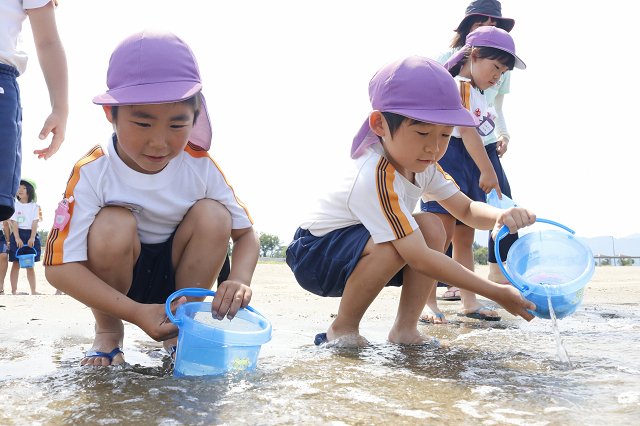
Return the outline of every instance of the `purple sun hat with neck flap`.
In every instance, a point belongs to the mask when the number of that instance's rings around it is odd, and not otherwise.
[[[201,90],[202,86],[198,65],[194,54],[185,42],[170,32],[158,30],[143,30],[124,39],[115,49],[111,56],[107,76],[108,91],[93,98],[94,103],[100,105],[136,105],[180,102],[191,98]],[[201,111],[193,127],[189,140],[193,143],[207,150],[210,148],[212,136],[211,124],[203,94],[201,92],[202,102]]]
[[[369,92],[372,109],[384,112],[390,112],[423,122],[455,126],[474,127],[479,125],[477,118],[464,107],[456,84],[453,78],[437,61],[419,56],[410,56],[403,59],[397,60],[382,67],[374,76],[369,84]],[[364,152],[367,147],[379,141],[378,136],[370,129],[368,117],[353,140],[351,151],[351,158],[359,158]]]
[[[514,67],[520,69],[525,69],[526,65],[516,54],[515,44],[510,34],[504,30],[493,26],[484,26],[467,35],[465,45],[448,59],[444,66],[447,70],[452,68],[456,64],[463,58],[467,49],[471,47],[490,47],[502,50],[512,55],[515,59]]]

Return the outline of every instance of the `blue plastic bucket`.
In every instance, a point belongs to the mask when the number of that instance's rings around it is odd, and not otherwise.
[[[182,304],[177,308],[175,318],[170,309],[170,302],[180,296],[202,297],[215,295],[214,291],[195,288],[186,288],[173,293],[166,301],[165,308],[167,315],[172,322],[179,327],[179,332],[174,371],[174,376],[212,376],[234,371],[253,370],[256,366],[261,345],[270,341],[272,326],[266,318],[251,307],[239,310],[233,320],[211,318],[211,302],[193,302]]]
[[[35,263],[35,257],[37,256],[37,252],[35,248],[27,246],[23,246],[22,248],[29,248],[35,252],[33,254],[29,254],[31,253],[19,255],[17,254],[20,249],[16,249],[16,253],[15,254],[19,261],[20,267],[23,268],[33,268]]]
[[[549,295],[556,318],[563,318],[575,312],[583,298],[585,287],[594,274],[595,262],[590,248],[574,236],[575,232],[565,226],[553,221],[538,218],[537,221],[554,225],[568,231],[548,230],[529,233],[519,238],[509,249],[505,268],[500,257],[499,243],[510,231],[504,225],[496,235],[495,256],[504,275],[525,297],[536,305],[536,310],[530,313],[538,317],[550,319],[548,300]]]

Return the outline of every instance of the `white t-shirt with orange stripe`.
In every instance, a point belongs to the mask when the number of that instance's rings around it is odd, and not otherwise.
[[[368,148],[364,155],[353,161],[353,168],[337,190],[318,200],[318,204],[308,218],[299,227],[308,230],[315,236],[321,237],[334,230],[362,223],[370,233],[375,244],[403,238],[419,227],[412,215],[418,201],[421,197],[426,201],[438,201],[449,198],[459,190],[453,179],[442,170],[438,164],[430,166],[423,172],[415,175],[415,184],[410,182],[395,170],[385,157],[384,149],[379,141]]]
[[[148,244],[162,243],[168,239],[181,222],[192,205],[200,199],[213,199],[224,205],[230,212],[233,229],[247,228],[253,223],[245,206],[235,195],[233,189],[216,163],[204,149],[190,143],[180,155],[170,161],[163,170],[155,174],[142,174],[130,168],[117,156],[111,137],[107,144],[94,146],[74,167],[65,190],[65,198],[74,197],[74,201],[69,206],[70,220],[63,230],[52,229],[49,235],[44,265],[53,265],[87,260],[87,236],[90,227],[101,208],[111,205],[130,206],[138,222],[138,233],[141,243]]]
[[[498,117],[494,106],[488,104],[485,94],[478,89],[472,86],[470,79],[460,76],[456,76],[454,79],[458,85],[462,101],[462,105],[471,112],[482,122],[483,117],[488,117],[495,123]],[[485,146],[496,141],[496,139],[493,132],[484,137],[480,136]],[[453,137],[461,138],[461,135],[458,127],[454,127],[452,134]]]

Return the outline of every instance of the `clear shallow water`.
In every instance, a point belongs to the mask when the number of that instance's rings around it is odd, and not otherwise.
[[[586,307],[558,322],[564,343],[574,365],[572,370],[556,359],[555,339],[548,320],[489,323],[474,322],[422,327],[425,331],[453,345],[443,349],[404,347],[383,343],[386,327],[373,327],[365,334],[378,344],[362,350],[318,349],[312,346],[313,336],[303,336],[286,328],[274,329],[274,340],[263,347],[256,371],[206,378],[173,378],[167,358],[142,336],[124,351],[129,364],[115,368],[81,368],[78,364],[90,340],[71,337],[60,340],[26,341],[0,347],[0,376],[1,424],[63,424],[184,425],[235,424],[264,425],[310,424],[315,425],[413,424],[618,425],[637,425],[640,417],[640,316],[633,313]],[[135,332],[133,327],[127,330],[129,342]]]

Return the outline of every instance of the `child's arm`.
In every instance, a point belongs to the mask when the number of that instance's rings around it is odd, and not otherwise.
[[[16,243],[17,249],[22,248],[24,244],[19,235],[19,230],[18,225],[16,221],[12,220],[11,222],[12,224],[12,229]]]
[[[59,36],[56,24],[53,5],[51,1],[43,7],[27,10],[32,29],[39,62],[48,88],[52,110],[51,114],[47,117],[39,136],[40,140],[44,140],[50,133],[54,135],[48,148],[33,151],[40,158],[48,159],[57,152],[65,138],[66,127],[68,115],[68,75],[65,51]]]
[[[31,235],[29,240],[27,244],[29,247],[33,247],[37,233],[39,219],[35,219],[32,223]]]
[[[4,237],[6,241],[7,245],[7,248],[10,249],[10,238],[11,230],[9,226],[9,222],[10,221],[6,220],[4,221],[3,222],[3,227]]]
[[[152,338],[158,341],[163,341],[178,335],[178,327],[171,323],[167,318],[164,304],[143,304],[136,302],[112,287],[99,278],[80,262],[73,262],[57,265],[45,265],[45,274],[48,281],[57,289],[92,308],[137,325]],[[184,296],[172,303],[172,311],[187,300]]]
[[[212,315],[216,315],[219,320],[223,319],[226,313],[229,319],[232,319],[240,308],[246,308],[251,299],[252,291],[249,287],[255,270],[259,255],[259,239],[253,227],[239,229],[232,229],[231,236],[233,243],[231,269],[228,279],[219,285],[215,296],[212,302]]]
[[[496,123],[496,128],[495,130],[497,138],[497,143],[496,150],[499,158],[502,158],[506,152],[508,148],[508,144],[510,140],[510,136],[507,129],[503,110],[504,94],[499,92],[494,99],[494,104],[496,111],[497,116]]]
[[[520,316],[529,322],[534,316],[530,314],[525,309],[534,310],[536,305],[526,299],[511,285],[498,284],[481,277],[442,253],[429,248],[426,244],[421,230],[417,229],[407,236],[392,242],[399,254],[412,269],[422,274],[454,286],[474,292],[495,301],[512,314]],[[429,232],[428,228],[423,232]]]
[[[511,233],[515,233],[518,229],[535,223],[535,214],[529,210],[519,207],[504,210],[498,209],[482,202],[471,201],[467,196],[460,192],[458,192],[447,199],[439,201],[442,206],[455,217],[467,225],[475,229],[492,230],[492,236],[494,237],[503,225],[507,225]]]
[[[489,159],[480,136],[475,128],[471,127],[458,127],[465,147],[479,169],[481,173],[479,181],[479,187],[486,193],[491,192],[491,189],[495,189],[500,199],[502,199],[502,195],[496,173]]]

